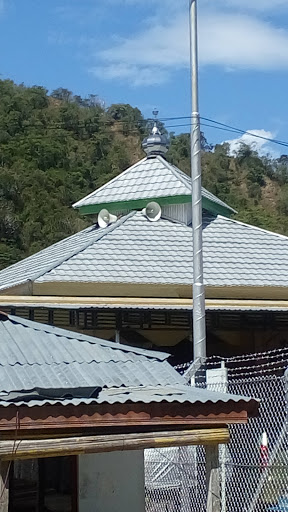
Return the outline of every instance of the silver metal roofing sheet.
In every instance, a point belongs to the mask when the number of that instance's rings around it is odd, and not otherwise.
[[[94,387],[153,386],[163,386],[183,383],[182,377],[166,362],[167,354],[120,345],[95,338],[14,317],[9,317],[2,315],[0,323],[0,392],[8,392],[38,388],[52,389]]]
[[[31,256],[8,267],[0,272],[0,291],[27,282],[32,281],[39,276],[53,268],[80,251],[85,249],[90,243],[94,243],[103,236],[107,235],[110,229],[114,229],[126,219],[130,214],[121,219],[115,224],[106,228],[102,228],[94,225],[87,228],[38,252]]]
[[[203,404],[209,403],[213,404],[224,403],[243,403],[244,408],[249,403],[259,404],[258,400],[243,396],[216,392],[194,387],[186,386],[182,384],[175,386],[171,384],[166,386],[149,386],[141,388],[135,387],[102,389],[96,398],[76,398],[48,399],[44,398],[43,400],[37,399],[29,400],[29,402],[20,399],[13,402],[15,406],[26,405],[30,407],[35,406],[63,404],[64,406],[69,405],[77,406],[83,404],[83,405],[109,403],[109,404],[133,402],[134,403],[158,403],[165,402],[169,403],[176,402],[180,403]],[[12,405],[11,401],[5,400],[5,394],[0,394],[0,406],[7,406]]]
[[[36,283],[53,282],[130,283],[190,285],[192,281],[192,230],[190,226],[167,220],[161,218],[158,222],[152,223],[139,212],[134,212],[123,221],[94,242],[56,267],[35,280]],[[210,287],[237,286],[261,286],[288,287],[288,238],[220,216],[214,217],[207,214],[203,218],[204,275],[205,285]]]
[[[109,387],[145,387],[149,385],[156,386],[160,384],[164,386],[183,384],[182,377],[167,362],[155,361],[144,358],[144,361],[115,362],[113,361],[102,363],[97,362],[85,363],[39,364],[35,365],[19,364],[12,366],[0,365],[0,393],[4,392],[8,393],[17,390],[30,390],[35,388],[54,389],[61,389]]]
[[[83,206],[124,201],[138,200],[142,199],[151,198],[187,195],[191,196],[191,178],[175,166],[169,163],[159,155],[153,158],[145,158],[123,172],[121,174],[73,205],[73,207],[78,208]],[[202,188],[202,196],[232,212],[236,211],[204,188]]]
[[[1,325],[0,352],[0,363],[16,364],[14,360],[5,360],[5,351],[10,351],[13,344],[17,354],[20,358],[20,351],[23,350],[24,362],[31,364],[39,364],[42,362],[51,362],[51,356],[54,362],[84,362],[112,360],[115,361],[132,361],[139,356],[153,359],[166,360],[169,355],[162,352],[157,352],[121,344],[116,344],[113,342],[76,332],[32,321],[11,315],[0,315],[1,321]],[[44,354],[40,355],[46,357],[49,353],[49,359],[37,360],[40,338],[45,349]],[[53,349],[62,350],[61,355],[50,355],[50,347]],[[31,353],[32,360],[24,359],[28,357],[27,350]],[[90,355],[85,356],[85,353],[90,350],[92,346]],[[62,346],[59,348],[59,338],[62,342]],[[69,353],[73,351],[72,360]],[[5,317],[10,321],[6,324]],[[106,359],[104,354],[109,354]],[[97,352],[93,349],[97,346]],[[67,344],[63,345],[66,340]],[[75,347],[72,343],[76,343]],[[16,362],[22,362],[18,360]]]
[[[228,395],[186,387],[184,378],[166,361],[167,354],[137,349],[111,343],[102,340],[2,314],[0,320],[0,406],[17,405],[24,405],[32,406],[50,404],[76,405],[83,404],[141,402],[145,403],[162,402],[199,402],[203,403],[210,402],[251,402],[248,398]],[[90,394],[93,389],[93,398],[87,398]]]

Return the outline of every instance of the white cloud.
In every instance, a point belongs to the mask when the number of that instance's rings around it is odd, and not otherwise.
[[[90,72],[99,79],[118,80],[121,82],[129,82],[130,85],[134,86],[138,86],[159,85],[167,81],[168,78],[166,70],[159,70],[155,67],[151,66],[144,66],[138,67],[137,65],[121,63],[122,62],[114,64],[94,67],[90,69]]]
[[[243,135],[236,139],[228,140],[224,141],[230,144],[230,153],[232,154],[237,153],[243,143],[252,147],[252,149],[256,150],[259,154],[264,155],[268,153],[272,155],[277,154],[274,148],[270,146],[270,142],[264,139],[274,139],[276,134],[271,132],[263,129],[255,129],[253,130],[248,130],[249,133]],[[264,137],[262,138],[258,137]]]
[[[288,9],[288,4],[287,0],[217,0],[217,9],[224,7],[231,9],[240,9],[243,11],[251,10],[260,11],[265,11],[279,9]],[[161,3],[157,0],[100,0],[100,2],[104,3],[128,5],[145,5],[150,4],[156,8],[162,8],[163,11],[171,8],[172,7],[182,11],[186,8],[188,11],[188,0],[162,0]],[[215,0],[201,0],[198,4],[200,11],[203,6],[215,7]]]
[[[268,22],[255,17],[236,13],[221,12],[216,13],[209,10],[201,13],[199,19],[199,36],[200,66],[215,65],[234,70],[249,69],[261,71],[272,70],[288,70],[288,31],[277,27]],[[153,22],[140,32],[126,39],[119,39],[115,44],[95,55],[99,63],[93,68],[93,72],[98,76],[111,79],[118,78],[132,80],[135,85],[162,83],[175,71],[189,66],[189,43],[188,16],[182,13],[161,22]]]
[[[287,0],[221,0],[220,4],[224,5],[230,8],[239,8],[242,10],[246,10],[248,9],[262,11],[274,10],[279,8],[283,9],[288,8],[288,4]],[[212,0],[208,0],[209,2]]]
[[[273,70],[288,69],[288,31],[278,28],[267,22],[259,20],[253,17],[238,14],[224,14],[222,15],[213,15],[200,21],[200,59],[204,65],[211,64],[216,64],[230,67],[236,69]]]

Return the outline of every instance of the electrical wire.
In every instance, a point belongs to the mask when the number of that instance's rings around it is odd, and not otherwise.
[[[203,126],[212,128],[228,132],[239,134],[239,133],[236,129],[232,129],[224,128],[212,125],[211,124],[201,123],[201,127]],[[166,126],[166,128],[184,127],[189,127],[192,125],[187,123],[185,124],[183,124]]]
[[[213,123],[222,127],[235,130],[239,132],[240,133],[245,134],[261,139],[281,145],[283,145],[288,146],[288,142],[283,141],[263,136],[247,131],[237,128],[234,127],[208,118],[202,117],[200,118],[210,123]]]
[[[227,124],[227,127],[221,125],[219,126],[217,124],[213,125],[201,122],[201,127],[203,126],[227,132],[234,133],[242,135],[248,135],[252,137],[264,140],[284,147],[288,147],[288,142],[281,141],[276,139],[272,139],[267,137],[252,133],[252,132],[241,130],[237,128],[229,127]],[[191,123],[187,123],[183,124],[171,125],[166,126],[166,128],[191,127]],[[216,121],[212,121],[212,122],[217,123]],[[203,119],[205,118],[200,118]]]
[[[232,133],[243,135],[248,135],[251,137],[259,139],[288,148],[288,142],[267,137],[244,130],[206,117],[200,117],[201,121],[201,127],[204,126],[210,128]],[[151,119],[134,121],[127,121],[121,120],[117,121],[111,120],[104,120],[100,118],[95,121],[92,120],[82,121],[76,125],[76,129],[87,128],[95,126],[98,129],[106,125],[122,125],[127,127],[127,133],[135,133],[136,128],[141,128],[143,126],[156,120]],[[60,130],[62,129],[67,130],[67,123],[48,124],[44,125],[40,123],[38,124],[30,124],[25,122],[21,129],[32,128],[47,130]],[[191,120],[191,116],[177,116],[179,117],[160,118],[157,120],[163,123],[168,121],[187,120]],[[191,122],[187,123],[183,123],[170,125],[166,125],[165,128],[170,128],[191,127]],[[134,124],[135,130],[130,129]]]
[[[210,125],[206,125],[203,123],[201,123],[202,126],[206,126],[217,129],[220,129],[220,127],[225,131],[229,131],[241,134],[243,135],[246,134],[250,136],[271,142],[283,146],[288,147],[288,142],[259,135],[230,125],[208,118],[200,116],[200,119],[214,124]],[[190,116],[181,116],[179,117],[164,118],[158,119],[162,122],[172,121],[177,120],[190,120],[193,118]],[[172,127],[191,126],[191,123],[187,124],[175,125],[169,126]]]

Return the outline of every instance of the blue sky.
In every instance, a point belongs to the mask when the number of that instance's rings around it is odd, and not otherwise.
[[[18,83],[43,85],[51,91],[61,85],[83,96],[91,93],[96,94],[108,104],[124,102],[140,108],[145,116],[150,116],[154,105],[159,109],[161,117],[187,116],[190,112],[189,56],[188,33],[188,0],[0,0],[0,41],[1,45],[0,70],[2,78],[11,78]],[[200,103],[202,115],[247,130],[252,130],[288,141],[288,108],[287,93],[288,71],[288,0],[199,0]],[[214,143],[234,138],[235,135],[204,127],[208,140]],[[261,147],[262,151],[286,151],[268,144]],[[184,127],[177,127],[175,131],[189,131]],[[180,122],[169,122],[169,127]]]

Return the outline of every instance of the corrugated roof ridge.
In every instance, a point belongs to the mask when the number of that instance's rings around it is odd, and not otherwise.
[[[95,358],[89,361],[85,360],[81,361],[75,359],[68,361],[62,361],[56,362],[58,361],[46,362],[48,361],[42,362],[31,362],[33,363],[25,362],[21,362],[17,361],[14,363],[8,363],[2,364],[0,361],[0,367],[6,367],[8,366],[13,368],[18,366],[21,367],[39,367],[46,366],[50,367],[55,366],[62,366],[76,364],[74,365],[84,366],[94,364],[109,365],[112,363],[116,365],[134,364],[128,357],[126,360],[120,359],[122,360],[117,360],[112,358],[106,361],[100,361]],[[82,340],[78,340],[76,337],[71,339],[81,342],[79,343],[85,342]],[[157,361],[157,358],[148,356],[146,356],[150,359]],[[136,355],[145,357],[141,354],[136,354]],[[120,350],[118,347],[118,350],[123,351],[121,346]],[[117,347],[112,347],[116,350],[117,350]],[[167,358],[170,357],[168,353]],[[136,353],[133,351],[128,351],[131,352]],[[104,347],[107,348],[112,348],[110,347]],[[124,387],[128,387],[126,386],[123,384]],[[114,341],[110,343],[115,343]],[[159,363],[159,357],[158,360]]]
[[[162,157],[161,156],[157,156],[157,157],[166,167],[166,168],[170,170],[176,178],[180,180],[185,187],[187,187],[189,194],[191,193],[191,177],[183,172],[183,171],[173,164],[167,161]],[[210,192],[204,187],[202,185],[201,189],[203,194],[203,191],[212,196],[219,201],[215,201],[216,204],[221,204],[231,211],[235,213],[236,213],[236,210],[231,207],[226,203]],[[189,182],[189,187],[188,185]]]
[[[218,213],[218,217],[226,221],[228,221],[232,223],[241,225],[245,227],[265,233],[269,235],[273,235],[277,237],[285,240],[288,241],[288,236],[268,230],[261,228],[257,226],[251,225],[235,219],[228,218],[219,214]]]
[[[135,215],[136,211],[131,211],[126,215],[117,220],[116,222],[105,228],[102,228],[100,234],[88,242],[85,243],[81,249],[78,248],[73,251],[66,257],[60,260],[50,268],[41,272],[39,275],[35,275],[32,279],[37,279],[57,268],[59,266],[73,257],[87,249],[90,246],[97,242],[123,224],[127,220],[131,217]]]
[[[79,247],[76,248],[67,255],[64,255],[58,260],[52,264],[41,270],[41,272],[36,272],[33,276],[28,279],[20,280],[13,284],[13,287],[36,279],[46,274],[59,266],[74,256],[80,253],[94,243],[100,240],[105,236],[116,228],[124,223],[127,219],[135,214],[135,210],[127,214],[116,221],[116,223],[112,224],[106,228],[100,230],[102,231],[92,239],[87,242],[79,249]],[[13,265],[6,268],[10,269],[14,266],[21,264],[23,261],[41,254],[45,251],[58,244],[60,245],[62,241],[63,242],[72,238],[80,233],[83,233],[88,230],[93,228],[93,225],[58,242],[47,247],[23,260],[21,260]],[[4,290],[11,287],[11,284],[7,283],[9,284],[2,286],[0,284],[0,290]],[[7,269],[3,269],[4,272]]]
[[[183,392],[183,394],[179,393],[168,395],[159,395],[155,394],[150,397],[139,394],[136,397],[132,395],[124,398],[123,400],[123,395],[119,396],[118,400],[112,395],[108,395],[101,399],[93,398],[70,398],[72,399],[63,398],[47,399],[49,398],[39,399],[35,399],[28,402],[20,399],[12,402],[2,399],[6,397],[4,395],[0,397],[0,405],[3,407],[15,406],[38,407],[45,405],[61,405],[65,406],[73,404],[74,405],[89,405],[103,403],[125,403],[129,402],[136,403],[171,403],[175,401],[182,404],[186,403],[195,405],[200,404],[213,404],[217,403],[222,404],[233,404],[238,403],[245,406],[249,402],[255,405],[260,403],[259,399],[252,398],[235,395],[223,393],[224,397],[212,400],[211,394],[217,393],[213,391],[209,392],[210,399],[206,399],[204,398],[195,400],[187,394]],[[197,393],[200,388],[197,388]],[[183,398],[181,400],[181,394]]]
[[[224,201],[220,199],[214,194],[204,187],[202,185],[202,192],[203,194],[203,190],[209,197],[210,195],[217,199],[217,201],[215,201],[215,203],[223,206],[228,209],[232,212],[236,214],[238,213],[237,210],[236,210],[229,205]],[[213,200],[208,197],[205,198],[209,200]]]
[[[110,348],[126,352],[130,352],[141,355],[146,356],[150,358],[161,360],[163,361],[169,357],[169,354],[162,352],[150,351],[126,345],[121,344],[117,344],[100,338],[85,335],[77,332],[71,331],[46,324],[44,324],[19,317],[11,315],[7,315],[9,320],[13,323],[19,324],[37,331],[43,331],[49,334],[53,334],[57,336],[89,343],[93,345],[100,345],[104,347]]]
[[[12,285],[8,283],[8,284],[3,285],[1,286],[0,284],[0,291],[7,289],[16,287],[23,284],[27,283],[32,280],[30,279],[26,278],[28,279],[23,279],[18,281]],[[12,265],[8,267],[6,268],[11,268]],[[20,263],[18,262],[14,264],[17,265],[15,264]],[[22,259],[21,261],[23,261]],[[4,268],[3,270],[5,270]]]
[[[81,204],[84,199],[86,200],[91,197],[97,192],[97,193],[101,191],[116,181],[121,177],[127,174],[135,168],[144,162],[149,158],[145,157],[144,158],[129,167],[121,173],[119,174],[111,180],[106,183],[99,188],[95,190],[88,195],[78,201],[71,206],[74,208],[76,208],[81,205]]]
[[[171,171],[174,176],[181,181],[184,186],[186,187],[189,194],[191,193],[191,181],[189,177],[185,173],[169,162],[167,161],[162,157],[158,155],[157,154],[157,159],[170,171]],[[187,180],[188,182],[189,180],[189,187],[187,187]],[[188,180],[187,179],[183,178],[187,176]],[[183,176],[181,174],[185,175]]]
[[[216,199],[218,201],[215,201],[216,204],[220,204],[224,206],[232,212],[237,213],[237,211],[225,202],[220,199],[202,185],[201,187],[202,193],[204,192]],[[171,164],[177,173],[179,178],[180,179],[187,184],[187,180],[189,180],[189,183],[191,187],[191,177],[183,172],[183,171],[173,164]],[[208,196],[207,199],[211,199]]]
[[[78,235],[80,234],[78,233],[83,233],[90,230],[94,226],[88,226],[88,227],[79,232],[73,234],[49,246],[44,248],[37,252],[27,257],[22,259],[11,265],[5,268],[0,271],[0,275],[6,271],[17,267],[22,263],[25,261],[29,261],[29,260],[34,258],[37,255],[41,255],[46,251],[52,247],[55,246],[59,245],[59,246],[64,242]],[[17,286],[20,284],[31,281],[31,279],[20,279],[17,283],[13,284],[13,286]],[[3,286],[2,287],[0,283],[0,290],[11,287],[11,284],[5,285]]]

